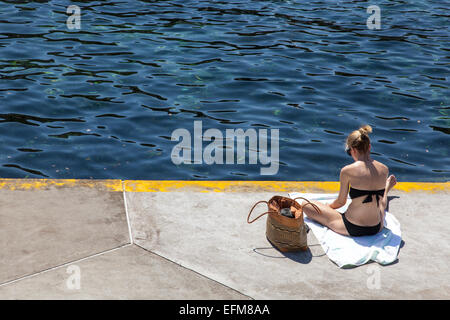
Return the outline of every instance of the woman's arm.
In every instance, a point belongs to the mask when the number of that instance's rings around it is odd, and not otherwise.
[[[347,200],[348,190],[349,192],[349,180],[348,169],[349,168],[345,167],[341,169],[340,176],[340,189],[338,197],[334,202],[329,205],[332,209],[337,209],[345,205]]]

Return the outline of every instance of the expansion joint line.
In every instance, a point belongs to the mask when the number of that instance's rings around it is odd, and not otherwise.
[[[126,216],[128,228],[129,234],[130,243],[133,244],[133,240],[131,228],[131,224],[128,212],[128,208],[126,195],[125,186],[125,181],[121,180],[122,184],[122,188],[123,194],[124,205]]]
[[[126,243],[128,244],[121,245],[117,247],[100,252],[92,255],[68,262],[34,273],[23,276],[16,279],[10,280],[3,283],[0,283],[0,287],[2,287],[19,281],[34,277],[38,275],[46,273],[50,271],[54,270],[67,266],[84,261],[85,260],[92,258],[121,249],[133,245],[130,243]]]
[[[184,269],[188,270],[204,278],[219,284],[225,287],[242,295],[247,297],[252,300],[256,299],[244,293],[221,282],[203,274],[193,269],[187,267],[173,260],[144,247],[136,243],[133,244],[144,250],[161,258],[171,263],[173,263]]]

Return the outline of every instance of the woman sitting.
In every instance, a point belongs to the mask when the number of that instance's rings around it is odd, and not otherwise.
[[[321,214],[317,213],[315,209],[310,205],[304,207],[303,212],[310,218],[326,226],[337,233],[348,236],[355,236],[374,235],[383,229],[384,220],[384,216],[387,204],[387,196],[389,191],[393,188],[396,183],[396,178],[392,175],[388,177],[389,170],[387,166],[375,160],[371,159],[370,154],[371,146],[368,134],[372,132],[372,128],[368,125],[354,131],[348,136],[346,144],[347,146],[346,150],[355,162],[341,169],[340,176],[340,189],[338,197],[335,201],[330,204],[325,204],[315,201],[311,201],[320,209]],[[335,210],[345,205],[349,191],[352,201],[344,215]],[[302,205],[306,204],[305,200]]]

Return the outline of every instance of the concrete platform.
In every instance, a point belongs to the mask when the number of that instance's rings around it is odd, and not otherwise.
[[[152,181],[91,180],[87,181],[51,180],[0,180],[0,223],[3,227],[0,257],[0,299],[277,299],[450,299],[449,248],[450,220],[448,209],[450,184],[401,183],[392,191],[389,209],[401,223],[404,243],[396,263],[384,267],[374,263],[347,270],[340,269],[327,258],[311,232],[308,236],[309,252],[283,254],[272,248],[265,238],[265,218],[249,226],[246,221],[248,211],[257,200],[267,200],[275,194],[285,195],[289,192],[338,192],[338,182]],[[81,288],[77,290],[69,289],[67,267],[77,265],[81,272]],[[374,271],[379,273],[380,287],[372,289],[368,282]]]
[[[0,224],[1,228],[0,237],[0,283],[6,282],[94,254],[117,247],[130,242],[122,192],[120,181],[68,181],[60,182],[53,180],[42,181],[5,179],[1,180],[0,197]]]
[[[450,298],[450,275],[448,268],[450,257],[443,252],[450,252],[450,217],[444,203],[449,202],[448,194],[407,193],[393,192],[390,209],[401,223],[404,243],[397,264],[379,267],[381,286],[379,290],[369,289],[367,285],[371,264],[350,270],[341,270],[329,260],[312,234],[309,234],[310,251],[297,253],[283,254],[272,248],[265,238],[265,218],[249,226],[246,222],[248,211],[257,200],[269,200],[273,193],[238,192],[227,193],[168,192],[126,192],[133,235],[136,244],[239,291],[256,299],[401,299]],[[261,206],[260,213],[267,211]]]
[[[0,299],[134,299],[206,299],[249,299],[249,298],[233,290],[173,263],[134,245],[129,245],[118,249],[37,275],[0,288]],[[67,286],[73,265],[79,268],[80,281],[78,289],[73,285]]]

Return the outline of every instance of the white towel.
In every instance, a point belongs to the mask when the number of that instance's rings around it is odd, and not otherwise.
[[[338,267],[343,268],[358,266],[362,265],[372,260],[384,265],[394,262],[397,258],[401,242],[401,235],[400,224],[396,218],[390,213],[386,212],[385,216],[384,229],[375,235],[370,236],[352,237],[341,235],[322,225],[304,216],[304,221],[310,228],[321,245],[330,260],[337,264]],[[289,193],[289,198],[303,197],[309,200],[319,201],[325,203],[331,203],[337,198],[337,194],[298,193]],[[352,200],[348,197],[346,205],[337,210],[343,214]]]

